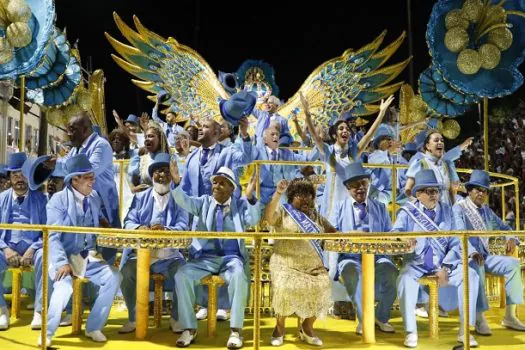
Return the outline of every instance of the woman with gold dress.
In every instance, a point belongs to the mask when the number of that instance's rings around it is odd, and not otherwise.
[[[271,344],[276,347],[283,344],[286,317],[295,314],[302,320],[300,332],[300,339],[308,344],[320,346],[324,343],[314,335],[313,326],[316,319],[325,317],[331,304],[331,284],[327,271],[323,265],[321,248],[316,240],[276,240],[274,244],[274,251],[270,261],[270,268],[272,284],[272,306],[277,316],[277,322],[272,335]],[[289,183],[285,180],[280,181],[274,194],[266,209],[265,219],[276,232],[331,233],[337,232],[330,223],[316,212],[315,205],[316,192],[312,182],[303,178],[296,178]],[[281,195],[287,192],[287,203],[281,205]]]

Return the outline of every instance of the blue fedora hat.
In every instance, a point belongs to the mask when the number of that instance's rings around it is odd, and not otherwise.
[[[386,137],[390,137],[393,138],[394,136],[394,131],[391,126],[384,124],[380,124],[374,136],[373,143],[374,148],[377,148],[382,139]]]
[[[153,177],[153,171],[157,168],[166,166],[169,167],[171,158],[169,154],[167,153],[158,153],[148,167],[148,173],[151,178]]]
[[[93,172],[93,169],[88,157],[83,153],[74,156],[66,160],[64,167],[65,175],[64,182],[67,183],[71,180],[71,178],[75,176],[82,175]]]
[[[364,167],[363,167],[361,162],[355,162],[357,163],[352,163],[348,165],[345,169],[344,180],[343,178],[343,183],[345,186],[349,183],[355,181],[365,178],[370,178],[371,176],[369,172],[368,173]]]
[[[465,185],[466,188],[473,187],[481,187],[486,189],[490,189],[490,177],[489,173],[483,170],[473,170],[469,180]]]
[[[51,177],[60,178],[65,178],[66,174],[63,162],[57,162],[54,170],[51,175]]]
[[[407,152],[413,153],[417,153],[417,147],[416,143],[415,143],[411,142],[413,143],[408,143],[404,145],[404,149],[403,149],[402,153]]]
[[[415,143],[417,147],[417,149],[421,149],[424,145],[425,140],[427,136],[427,131],[420,131],[415,137]]]
[[[129,114],[126,120],[124,121],[125,123],[138,124],[138,118],[137,116],[133,114]]]
[[[237,185],[235,175],[232,170],[227,167],[221,167],[213,176],[212,175],[210,179],[212,182],[214,178],[218,177],[222,177],[227,179],[233,185],[234,189],[234,191],[237,187]]]
[[[27,160],[27,156],[25,152],[17,152],[15,153],[11,153],[9,156],[6,171],[8,173],[12,171],[19,171],[21,170],[23,166],[25,161]]]
[[[29,158],[25,161],[23,165],[22,170],[23,175],[27,178],[29,187],[32,190],[37,190],[52,174],[53,170],[47,169],[43,166],[44,162],[51,158],[51,156],[45,155],[35,159]]]
[[[342,113],[340,117],[340,119],[346,120],[347,121],[357,119],[357,117],[353,115],[350,111],[345,111],[347,112]]]
[[[430,187],[436,187],[442,190],[442,184],[439,183],[435,175],[434,171],[427,169],[423,169],[418,172],[415,176],[415,184],[412,190],[412,195],[415,196],[417,191]]]
[[[239,125],[239,120],[245,116],[250,114],[255,106],[257,97],[255,93],[250,92],[243,90],[231,96],[228,100],[224,100],[224,99],[219,102],[219,106],[222,117],[228,122],[234,126]]]

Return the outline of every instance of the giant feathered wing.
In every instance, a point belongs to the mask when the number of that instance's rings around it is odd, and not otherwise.
[[[379,110],[379,104],[375,103],[395,92],[401,87],[402,82],[386,85],[398,76],[409,63],[411,57],[399,63],[385,67],[381,67],[397,50],[405,38],[405,32],[389,45],[378,52],[386,34],[385,30],[375,40],[356,51],[348,49],[343,54],[324,63],[311,73],[296,94],[280,107],[279,114],[287,117],[295,108],[302,109],[299,95],[300,91],[309,102],[310,109],[317,122],[326,126],[331,124],[345,112],[349,111],[355,116],[364,116],[372,114]],[[299,120],[304,116],[301,112],[298,116]]]
[[[114,21],[122,34],[132,46],[121,43],[105,32],[107,39],[121,57],[112,54],[113,59],[124,70],[138,78],[138,80],[132,79],[133,83],[139,87],[151,93],[155,94],[164,89],[171,98],[163,104],[170,105],[170,110],[185,116],[196,115],[203,118],[207,117],[220,118],[218,99],[222,98],[227,99],[229,96],[206,61],[195,51],[189,47],[179,43],[173,38],[166,39],[144,27],[136,16],[133,17],[136,31],[127,26],[115,12]],[[155,99],[153,94],[149,99]]]

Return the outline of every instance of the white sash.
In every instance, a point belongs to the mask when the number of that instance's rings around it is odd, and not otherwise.
[[[458,203],[464,210],[465,215],[473,227],[477,231],[484,231],[488,230],[482,217],[478,211],[476,206],[468,196],[462,201]],[[489,237],[478,237],[487,251],[489,251]]]

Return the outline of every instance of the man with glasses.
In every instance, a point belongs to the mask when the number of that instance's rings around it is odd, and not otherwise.
[[[505,315],[501,323],[504,327],[525,332],[525,326],[516,316],[517,304],[523,304],[523,287],[522,283],[520,261],[514,257],[494,255],[490,254],[488,237],[469,237],[469,249],[470,265],[479,274],[478,296],[476,304],[476,333],[489,337],[492,333],[483,313],[490,308],[485,291],[485,273],[505,277],[506,303],[506,310]],[[454,218],[457,229],[462,230],[487,231],[498,230],[512,230],[490,208],[485,202],[490,186],[490,176],[486,171],[474,170],[471,175],[470,180],[465,185],[468,195],[465,199],[454,205],[453,210]],[[506,246],[506,254],[513,254],[519,244],[519,240],[515,237],[507,237]],[[476,288],[475,284],[470,288]]]
[[[463,328],[463,270],[461,262],[461,251],[460,242],[457,237],[439,237],[439,231],[455,231],[456,226],[452,217],[452,208],[439,200],[442,186],[438,181],[433,170],[421,170],[415,176],[415,182],[411,194],[418,199],[414,202],[407,202],[401,209],[394,224],[392,231],[397,232],[436,232],[436,237],[422,237],[414,240],[415,249],[413,253],[408,256],[398,278],[397,287],[401,313],[403,317],[405,332],[405,338],[404,345],[411,348],[417,347],[417,326],[414,311],[418,299],[419,285],[418,280],[425,276],[434,276],[438,278],[440,305],[446,309],[453,309],[459,306],[460,322],[458,341],[462,343],[464,339]],[[469,288],[470,326],[475,324],[475,301],[478,295],[478,288]],[[471,286],[479,284],[479,276],[474,269],[469,268],[469,281]],[[473,336],[469,336],[471,347],[476,347],[477,343]],[[454,288],[440,288],[445,286]]]
[[[368,197],[370,181],[370,174],[366,172],[361,163],[352,163],[346,167],[344,185],[348,188],[349,195],[345,200],[336,204],[330,221],[338,231],[346,232],[351,231],[374,232],[389,232],[391,228],[391,221],[384,204]],[[394,329],[388,322],[390,318],[390,311],[396,297],[396,281],[398,270],[387,255],[375,255],[375,282],[376,298],[379,302],[376,312],[376,326],[384,333],[395,333]],[[357,317],[359,321],[356,331],[357,335],[362,335],[362,281],[361,254],[340,254],[329,252],[330,275],[336,282],[340,277],[349,297],[357,311]]]

